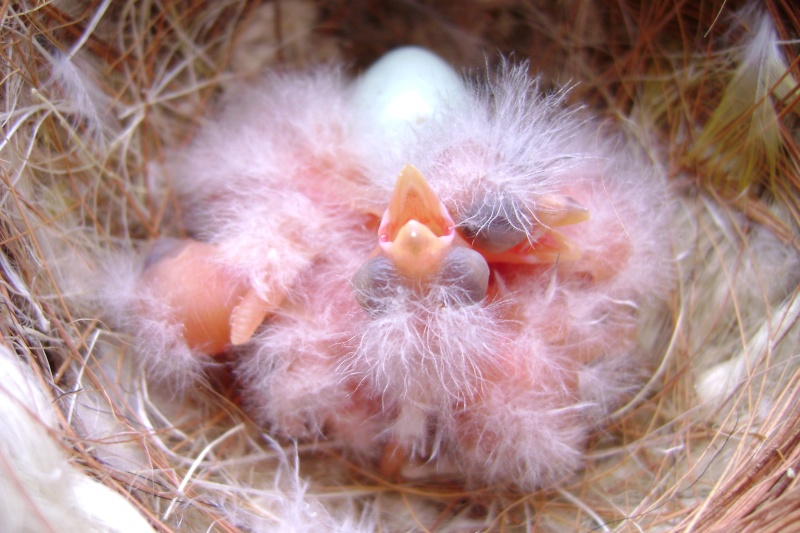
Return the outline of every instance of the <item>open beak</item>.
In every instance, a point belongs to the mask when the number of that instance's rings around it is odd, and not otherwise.
[[[383,215],[379,229],[379,247],[401,273],[412,278],[424,278],[437,273],[446,254],[456,235],[454,222],[444,206],[438,199],[419,171],[412,165],[406,164],[400,172],[388,208]]]
[[[552,194],[541,198],[533,215],[537,226],[531,231],[532,235],[522,239],[516,244],[505,250],[494,251],[477,240],[472,243],[484,256],[489,263],[537,264],[547,264],[559,261],[575,261],[581,258],[582,250],[571,240],[557,229],[561,227],[580,223],[589,219],[590,213],[585,207],[571,197],[564,195]]]
[[[536,217],[539,222],[545,226],[551,228],[575,224],[586,221],[590,218],[590,214],[587,208],[569,196],[563,195],[552,194],[540,199],[539,204],[539,208],[536,212]]]

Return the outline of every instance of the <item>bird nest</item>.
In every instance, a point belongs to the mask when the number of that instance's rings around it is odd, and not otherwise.
[[[17,398],[10,383],[1,387],[4,427],[13,428],[0,441],[5,530],[123,530],[114,520],[134,508],[156,530],[541,531],[788,531],[800,522],[800,429],[798,343],[800,253],[796,236],[800,212],[800,108],[799,17],[787,1],[682,3],[669,0],[636,4],[593,0],[566,6],[510,0],[461,2],[205,1],[150,2],[5,2],[0,9],[4,33],[1,233],[3,356],[17,362],[28,392]],[[528,493],[497,486],[465,489],[461,483],[429,475],[423,465],[415,477],[389,478],[348,458],[330,442],[281,440],[248,419],[236,386],[223,372],[203,389],[178,398],[149,379],[139,366],[131,338],[104,323],[87,291],[92,264],[80,264],[111,249],[136,248],[160,235],[182,235],[180,208],[169,183],[154,179],[154,168],[191,139],[222,94],[269,71],[287,71],[323,63],[338,63],[355,75],[387,51],[403,44],[424,45],[467,73],[494,67],[502,57],[529,61],[544,86],[573,86],[566,98],[623,131],[665,169],[674,195],[671,250],[678,274],[668,307],[641,330],[659,350],[648,382],[591,437],[582,470],[561,484]],[[89,498],[76,488],[87,479],[101,497]],[[28,457],[33,450],[52,455],[47,461]],[[44,403],[25,403],[43,394]]]

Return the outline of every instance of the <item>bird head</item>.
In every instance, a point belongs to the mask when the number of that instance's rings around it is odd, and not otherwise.
[[[372,314],[381,314],[398,294],[429,295],[432,287],[440,289],[437,293],[444,301],[466,305],[478,303],[486,297],[489,277],[489,266],[480,253],[472,249],[456,231],[454,222],[444,204],[439,200],[422,175],[414,166],[406,164],[399,174],[388,207],[382,217],[378,232],[378,245],[372,256],[356,273],[353,279],[356,298],[365,310]]]

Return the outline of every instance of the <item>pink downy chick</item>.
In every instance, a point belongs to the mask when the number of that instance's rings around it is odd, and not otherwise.
[[[156,262],[141,280],[175,311],[171,320],[183,328],[184,341],[199,353],[232,350],[246,405],[256,420],[280,435],[292,438],[327,438],[367,461],[381,461],[385,473],[402,472],[405,465],[431,461],[446,472],[453,468],[474,484],[499,483],[529,489],[559,481],[579,466],[584,439],[640,380],[646,348],[636,344],[642,309],[663,297],[670,281],[669,246],[664,212],[669,197],[657,171],[638,159],[620,138],[604,140],[597,125],[563,107],[563,92],[544,96],[523,67],[504,67],[490,82],[466,85],[443,61],[420,49],[403,49],[389,55],[352,86],[330,69],[271,78],[262,86],[241,93],[169,168],[186,210],[186,226],[198,240],[185,246],[186,254]],[[204,293],[202,309],[219,307],[195,316],[194,287]],[[233,339],[239,309],[245,309],[245,332]],[[188,283],[180,290],[170,288],[183,279]]]

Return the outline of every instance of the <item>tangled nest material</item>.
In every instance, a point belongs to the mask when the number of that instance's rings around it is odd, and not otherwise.
[[[0,504],[0,529],[9,531],[92,530],[308,530],[373,531],[551,530],[788,531],[800,524],[800,430],[799,299],[800,137],[800,17],[789,1],[684,3],[664,0],[637,5],[594,0],[573,9],[517,2],[347,2],[300,0],[248,2],[219,1],[3,3],[3,101],[1,241],[3,361],[8,378],[0,388],[5,433],[0,438],[0,486],[8,498]],[[650,382],[591,443],[586,468],[568,485],[524,495],[488,489],[468,492],[455,484],[425,480],[392,483],[348,462],[327,444],[278,442],[247,420],[225,382],[180,403],[149,384],[133,360],[128,340],[99,321],[78,291],[82,284],[57,267],[67,257],[141,243],[163,233],[181,233],[174,194],[153,184],[152,167],[170,149],[186,145],[221,92],[268,69],[286,69],[327,61],[344,62],[356,72],[396,45],[425,45],[461,68],[492,63],[503,53],[526,59],[552,84],[577,83],[568,98],[623,128],[667,168],[676,196],[674,253],[680,274],[670,318],[646,330],[662,340],[664,355]],[[146,517],[150,527],[119,510],[127,507]]]

